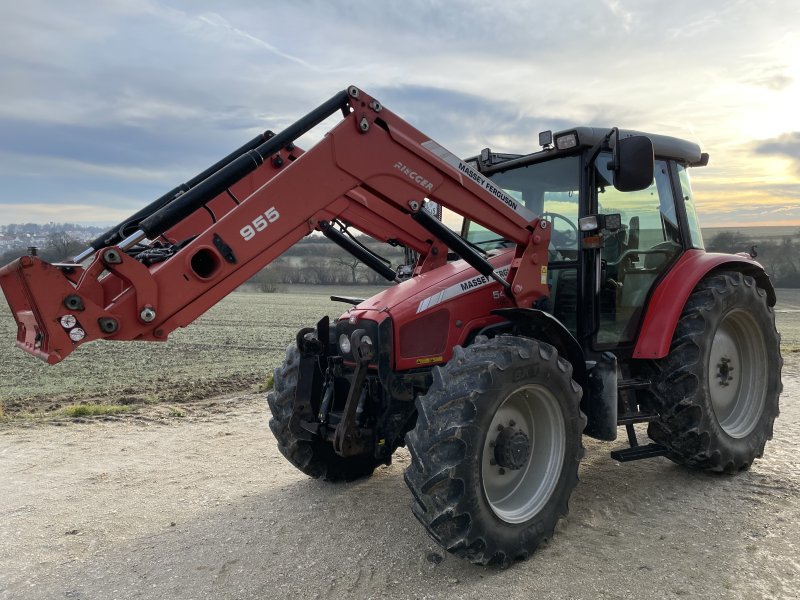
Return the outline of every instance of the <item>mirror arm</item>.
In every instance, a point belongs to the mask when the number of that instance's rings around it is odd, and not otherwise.
[[[589,158],[586,163],[586,169],[589,170],[594,166],[594,163],[602,150],[610,150],[609,142],[612,135],[616,134],[615,143],[619,143],[619,131],[617,127],[613,127],[607,134],[590,149],[589,154]],[[618,156],[615,161],[617,161],[616,168],[618,168]]]
[[[615,135],[615,144],[614,151],[612,155],[613,163],[612,169],[614,173],[618,172],[620,168],[619,144],[620,142],[619,134],[619,130],[617,127],[613,127],[611,131],[608,135],[606,139],[607,140],[609,139],[612,133]]]

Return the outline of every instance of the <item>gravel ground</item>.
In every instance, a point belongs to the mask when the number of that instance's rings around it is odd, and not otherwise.
[[[612,446],[587,440],[587,456],[581,468],[582,483],[572,497],[571,512],[549,545],[507,571],[477,567],[441,552],[412,517],[402,474],[409,457],[401,449],[393,466],[379,469],[371,479],[350,484],[327,484],[306,478],[282,459],[267,428],[267,411],[262,398],[253,395],[222,398],[196,406],[183,420],[131,415],[117,420],[65,424],[4,425],[0,436],[0,599],[71,598],[89,599],[144,598],[485,598],[500,595],[504,598],[797,598],[800,593],[800,465],[795,434],[800,426],[800,355],[792,354],[785,367],[782,413],[764,457],[750,471],[735,477],[694,473],[660,458],[621,465],[607,456]]]

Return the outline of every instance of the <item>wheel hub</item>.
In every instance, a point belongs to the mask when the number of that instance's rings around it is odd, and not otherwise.
[[[754,318],[744,309],[736,309],[725,315],[714,334],[708,360],[708,389],[713,410],[718,423],[726,434],[734,438],[741,438],[747,435],[756,427],[765,403],[767,384],[767,352],[764,335]]]
[[[481,477],[486,498],[495,515],[506,523],[523,523],[538,513],[551,496],[556,486],[562,469],[566,442],[565,419],[558,400],[548,388],[535,383],[520,386],[509,394],[498,406],[487,431],[481,461]]]
[[[499,434],[495,442],[494,455],[496,462],[500,467],[512,470],[517,470],[526,465],[530,452],[530,442],[528,437],[525,432],[515,427],[505,427]]]
[[[731,364],[731,359],[727,357],[722,357],[716,366],[717,370],[717,377],[719,380],[719,385],[725,387],[729,386],[733,378],[732,372],[734,368]]]

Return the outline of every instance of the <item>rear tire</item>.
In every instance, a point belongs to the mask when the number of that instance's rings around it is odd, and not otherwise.
[[[775,327],[773,309],[768,306],[765,291],[757,286],[753,278],[737,272],[721,272],[707,277],[700,282],[688,299],[675,331],[669,354],[663,359],[653,362],[652,391],[660,418],[649,425],[648,436],[669,449],[668,457],[675,462],[694,468],[720,472],[734,473],[749,468],[754,459],[762,456],[766,442],[772,438],[774,421],[779,413],[778,400],[782,390],[781,373],[780,337]]]
[[[341,457],[334,450],[332,445],[322,440],[307,441],[298,439],[290,430],[289,425],[292,413],[299,369],[300,353],[294,343],[287,348],[283,365],[274,371],[274,389],[266,396],[272,415],[269,425],[275,437],[279,451],[291,463],[306,475],[332,482],[343,481],[350,481],[369,476],[381,462],[371,456]]]
[[[415,498],[413,512],[434,540],[450,552],[478,564],[507,566],[513,561],[527,558],[540,544],[550,538],[559,519],[568,514],[568,500],[578,481],[578,464],[583,455],[581,436],[586,420],[580,410],[581,387],[571,379],[572,368],[549,344],[521,337],[503,336],[490,340],[480,339],[466,349],[457,347],[450,362],[434,371],[433,382],[426,395],[417,398],[418,423],[405,439],[412,459],[404,478]]]

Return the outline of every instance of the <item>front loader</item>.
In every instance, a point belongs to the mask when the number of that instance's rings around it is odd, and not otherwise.
[[[0,282],[18,325],[17,345],[49,363],[60,362],[80,344],[96,339],[164,341],[174,328],[186,326],[304,236],[318,230],[395,284],[370,299],[339,298],[353,305],[338,319],[323,318],[296,334],[268,396],[271,429],[283,455],[303,473],[335,482],[366,477],[403,445],[412,457],[404,476],[413,496],[413,513],[446,550],[480,564],[506,564],[525,558],[552,534],[577,483],[583,435],[612,442],[624,425],[629,447],[610,453],[619,462],[662,456],[693,468],[732,473],[748,468],[762,453],[778,411],[781,359],[773,312],[776,294],[763,268],[750,256],[705,253],[687,172],[709,160],[695,144],[669,137],[583,127],[540,135],[541,150],[520,156],[485,151],[464,162],[352,85],[277,135],[267,131],[101,236],[71,262],[51,264],[27,255],[0,269]],[[351,236],[350,227],[381,241],[403,245],[417,262],[398,272]],[[307,152],[295,145],[297,138],[340,110],[343,119]],[[453,231],[426,209],[430,202],[464,217],[460,234]],[[636,423],[647,423],[651,443],[639,445]]]

